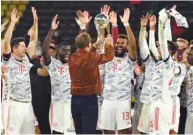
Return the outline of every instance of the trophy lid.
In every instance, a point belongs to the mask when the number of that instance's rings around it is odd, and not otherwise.
[[[98,25],[100,29],[103,29],[107,27],[109,23],[109,20],[107,16],[103,14],[99,14],[95,16],[94,21],[94,22],[97,27]]]

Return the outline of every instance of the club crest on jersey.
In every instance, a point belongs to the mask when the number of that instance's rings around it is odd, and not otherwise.
[[[121,63],[121,59],[117,59],[117,63],[121,64],[119,63]]]

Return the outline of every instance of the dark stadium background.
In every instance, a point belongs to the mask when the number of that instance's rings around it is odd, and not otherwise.
[[[13,37],[18,36],[22,36],[27,33],[28,30],[31,26],[33,22],[32,18],[31,7],[34,6],[37,10],[39,21],[39,33],[40,45],[41,45],[50,27],[52,17],[56,14],[60,15],[59,16],[60,23],[54,38],[56,42],[56,44],[62,41],[68,42],[72,47],[73,51],[75,50],[74,40],[77,34],[78,34],[79,28],[75,21],[76,13],[77,10],[87,10],[93,18],[89,26],[89,32],[94,41],[96,38],[97,33],[95,28],[93,19],[96,15],[100,13],[100,8],[105,4],[111,5],[111,10],[117,11],[118,15],[123,14],[123,8],[129,7],[131,11],[131,15],[130,24],[134,32],[136,39],[138,39],[140,17],[147,12],[157,15],[160,10],[165,7],[170,7],[175,4],[177,5],[177,10],[183,15],[188,18],[187,19],[190,27],[188,29],[180,28],[176,27],[175,21],[172,21],[172,26],[173,36],[174,42],[177,37],[181,37],[187,39],[189,42],[193,37],[193,11],[192,9],[193,5],[193,1],[158,1],[137,1],[133,2],[129,1],[1,1],[1,19],[2,19],[1,23],[10,18],[11,11],[13,8],[17,8],[18,12],[21,17],[16,27]],[[124,28],[118,17],[119,33],[125,33]],[[3,32],[2,36],[5,34]]]

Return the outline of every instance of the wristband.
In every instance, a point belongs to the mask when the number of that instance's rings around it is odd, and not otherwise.
[[[119,26],[116,24],[112,24],[113,29],[114,28]]]
[[[87,29],[86,28],[86,26],[84,25],[79,25],[81,30]]]
[[[125,27],[130,25],[128,24],[130,23],[126,22],[122,24],[125,26]]]

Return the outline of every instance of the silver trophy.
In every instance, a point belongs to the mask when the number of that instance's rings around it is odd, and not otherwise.
[[[94,19],[94,23],[97,30],[99,36],[101,33],[101,29],[107,29],[108,35],[110,33],[109,24],[109,19],[106,15],[102,14],[98,14]],[[100,54],[104,54],[105,52],[105,48],[104,39],[100,44],[98,49],[98,53]]]

